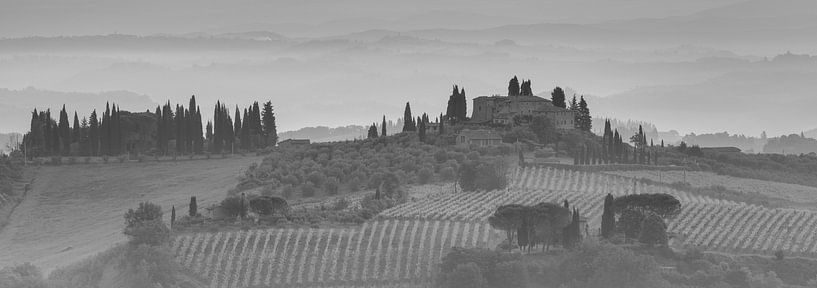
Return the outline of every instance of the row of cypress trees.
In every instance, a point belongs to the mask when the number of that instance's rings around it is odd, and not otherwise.
[[[268,101],[260,108],[257,101],[244,110],[243,121],[239,110],[236,105],[235,123],[230,117],[225,104],[218,100],[214,112],[214,120],[207,123],[207,138],[203,133],[201,110],[192,95],[188,107],[178,104],[173,107],[169,101],[155,109],[154,113],[147,112],[136,114],[121,110],[116,104],[107,103],[105,111],[101,116],[94,110],[80,121],[77,111],[74,114],[73,125],[69,125],[69,117],[64,105],[57,120],[53,119],[50,109],[43,111],[33,110],[29,130],[24,137],[20,149],[27,149],[28,155],[32,157],[61,155],[66,156],[71,155],[88,156],[119,155],[132,152],[141,152],[153,146],[158,154],[168,154],[171,150],[181,154],[198,154],[204,152],[206,143],[211,152],[230,151],[234,148],[255,149],[277,144],[277,128],[272,103]],[[232,147],[235,142],[240,143],[241,147]],[[171,140],[175,140],[175,145],[171,147]]]
[[[84,118],[80,121],[77,112],[74,113],[73,125],[70,125],[68,114],[64,104],[61,110],[58,121],[52,118],[50,109],[43,111],[33,110],[29,132],[24,135],[23,143],[20,148],[28,150],[29,155],[33,157],[40,156],[62,155],[66,156],[72,154],[72,145],[79,155],[95,156],[102,155],[118,155],[127,149],[122,130],[123,124],[121,115],[128,112],[121,111],[116,104],[107,103],[105,111],[100,120],[95,109],[91,114],[89,118]]]

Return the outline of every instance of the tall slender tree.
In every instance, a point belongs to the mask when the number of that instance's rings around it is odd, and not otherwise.
[[[77,112],[75,110],[73,125],[72,134],[72,138],[71,142],[76,143],[78,143],[80,139],[80,134],[81,128],[80,123]]]
[[[381,137],[383,137],[387,136],[387,124],[385,116],[385,114],[382,119],[381,126]]]
[[[402,131],[405,132],[416,131],[416,128],[414,120],[412,116],[411,110],[409,101],[408,103],[407,101],[405,108],[404,115],[403,119],[404,123]]]
[[[277,144],[278,140],[276,123],[276,119],[274,115],[273,107],[271,101],[267,101],[269,102],[264,103],[263,114],[263,125],[265,140],[266,145],[270,146],[274,146]]]
[[[592,119],[588,105],[583,96],[581,96],[579,103],[579,110],[578,108],[579,116],[579,129],[584,130],[582,131],[590,132],[592,128]]]
[[[236,137],[234,138],[239,139],[240,144],[243,144],[243,141],[241,141],[242,120],[241,116],[240,111],[237,105],[236,105],[235,109],[234,124],[234,128],[233,130]]]

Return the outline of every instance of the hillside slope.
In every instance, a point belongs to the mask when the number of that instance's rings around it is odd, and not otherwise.
[[[40,170],[27,197],[12,214],[9,225],[0,234],[0,267],[16,263],[31,262],[47,273],[57,267],[67,265],[107,249],[125,239],[121,231],[124,224],[123,215],[127,209],[135,207],[142,201],[150,201],[162,205],[165,210],[165,218],[169,219],[171,205],[175,205],[180,215],[185,213],[190,196],[197,196],[201,208],[221,200],[229,189],[235,187],[240,171],[259,159],[253,157],[171,162],[44,167]]]

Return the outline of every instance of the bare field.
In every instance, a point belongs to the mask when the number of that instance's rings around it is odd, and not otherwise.
[[[229,189],[236,186],[238,174],[252,163],[258,161],[260,157],[236,157],[225,159],[95,165],[79,165],[41,168],[27,197],[13,212],[8,226],[0,232],[0,267],[18,263],[30,262],[40,267],[47,273],[57,267],[66,265],[103,251],[126,239],[121,230],[124,224],[123,214],[127,209],[136,207],[140,201],[149,201],[162,205],[165,211],[165,219],[169,221],[171,205],[176,205],[177,217],[186,214],[190,196],[197,196],[200,210],[223,199]]]
[[[735,177],[723,175],[719,175],[711,172],[687,171],[684,178],[684,171],[609,171],[603,173],[628,177],[641,178],[667,183],[682,182],[686,179],[686,182],[695,187],[721,186],[731,190],[747,193],[757,193],[772,198],[784,199],[793,203],[817,203],[817,188],[801,185]]]

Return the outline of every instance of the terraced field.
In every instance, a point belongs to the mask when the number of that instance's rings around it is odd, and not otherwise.
[[[200,233],[187,235],[177,238],[173,246],[177,259],[183,264],[211,281],[211,287],[275,287],[344,285],[359,286],[407,286],[428,284],[439,260],[452,247],[489,247],[493,236],[493,231],[487,223],[462,221],[387,219],[369,222],[355,228],[303,228],[271,229],[218,233]]]
[[[734,191],[750,193],[757,193],[768,197],[784,199],[796,203],[817,203],[817,188],[807,186],[785,183],[775,182],[721,175],[710,172],[692,171],[687,171],[684,177],[684,171],[611,171],[604,173],[608,174],[641,179],[647,179],[658,182],[671,183],[684,181],[695,187],[700,187],[721,186]]]
[[[443,193],[439,191],[382,212],[376,219],[357,228],[277,229],[224,233],[203,233],[181,236],[173,246],[181,262],[211,281],[211,287],[294,286],[298,287],[329,286],[359,287],[384,286],[422,286],[432,280],[436,265],[451,246],[494,248],[505,236],[487,225],[487,219],[498,206],[506,204],[533,204],[541,202],[560,202],[567,200],[589,220],[588,234],[595,235],[599,225],[604,196],[608,193],[618,196],[636,193],[666,193],[676,196],[683,204],[682,212],[668,223],[669,232],[673,234],[672,245],[693,245],[716,251],[771,254],[775,250],[784,250],[790,255],[817,257],[817,212],[788,209],[770,209],[758,206],[697,196],[663,186],[646,184],[633,178],[607,174],[540,168],[526,168],[513,170],[511,183],[506,190],[471,193]]]

